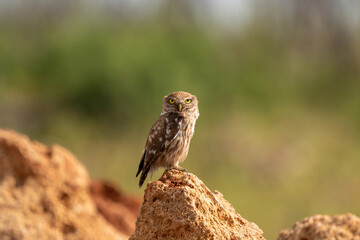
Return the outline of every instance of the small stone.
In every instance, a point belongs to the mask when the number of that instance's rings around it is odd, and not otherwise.
[[[326,240],[330,239],[343,240],[360,240],[360,219],[356,216],[352,214],[348,213],[343,215],[337,215],[332,217],[327,215],[317,215],[303,219],[303,220],[295,223],[291,229],[283,230],[280,233],[278,240],[296,240],[300,239],[315,240]]]

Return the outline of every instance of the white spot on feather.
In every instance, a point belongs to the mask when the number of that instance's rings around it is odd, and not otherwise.
[[[161,136],[159,139],[159,140],[161,143],[163,139],[162,138]]]
[[[167,118],[165,119],[168,124],[169,120],[169,119]]]

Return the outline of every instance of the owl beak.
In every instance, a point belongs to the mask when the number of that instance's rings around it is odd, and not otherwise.
[[[182,104],[180,104],[182,103],[178,104],[178,110],[181,112],[183,108]]]

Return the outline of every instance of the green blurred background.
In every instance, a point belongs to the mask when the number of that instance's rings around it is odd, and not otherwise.
[[[163,1],[116,1],[112,0],[70,1],[0,0],[0,127],[14,129],[47,144],[58,143],[71,150],[87,168],[93,178],[111,179],[128,191],[142,196],[144,188],[138,189],[135,175],[149,129],[160,113],[163,96],[178,90],[191,92],[199,98],[200,114],[188,158],[182,166],[198,176],[212,190],[219,190],[243,217],[258,224],[264,230],[266,239],[275,239],[281,229],[288,228],[296,221],[313,214],[331,214],[351,212],[360,215],[360,7],[359,1],[324,0],[260,1],[241,0]],[[153,180],[160,176],[162,170],[153,176]]]

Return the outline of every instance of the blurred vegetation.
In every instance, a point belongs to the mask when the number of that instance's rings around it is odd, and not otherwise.
[[[49,144],[60,143],[72,151],[85,164],[93,178],[109,178],[120,183],[125,189],[142,194],[143,189],[138,189],[135,174],[148,131],[160,113],[163,96],[178,90],[188,91],[198,96],[200,103],[200,115],[189,155],[183,166],[198,176],[212,189],[221,191],[242,216],[257,223],[264,231],[267,239],[275,239],[280,229],[291,227],[294,222],[310,215],[352,212],[360,215],[360,96],[360,24],[350,27],[344,21],[336,1],[316,1],[294,1],[291,9],[254,7],[254,12],[246,24],[226,30],[220,29],[211,23],[199,23],[190,6],[177,1],[162,4],[155,14],[145,16],[128,13],[125,8],[100,10],[79,4],[68,4],[53,7],[45,6],[33,7],[34,0],[24,6],[0,14],[0,127],[14,129]],[[160,170],[152,179],[161,175]]]

